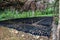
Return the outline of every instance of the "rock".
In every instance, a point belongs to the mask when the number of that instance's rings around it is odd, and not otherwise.
[[[18,34],[18,31],[13,29],[12,29],[9,31],[15,34]]]
[[[24,34],[20,35],[23,37],[24,37]]]
[[[33,36],[33,38],[37,39],[41,36],[39,36],[35,35],[37,36]]]
[[[48,37],[41,36],[39,39],[42,40],[48,40]]]

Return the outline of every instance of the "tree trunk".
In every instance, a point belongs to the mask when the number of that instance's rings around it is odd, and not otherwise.
[[[52,40],[57,40],[57,35],[56,37],[57,31],[57,25],[55,23],[55,17],[53,18],[52,29]]]
[[[59,19],[58,23],[57,32],[57,40],[60,40],[59,35],[60,37],[59,33],[60,35],[60,11],[59,9]],[[60,5],[59,7],[59,8],[60,9]],[[59,3],[60,4],[60,0]]]
[[[55,11],[54,9],[54,13],[53,21],[52,25],[53,23],[52,28],[53,26],[52,31],[52,40],[60,40],[58,39],[60,38],[57,39],[57,34],[60,34],[59,33],[59,31],[60,23],[59,21],[59,26],[57,28],[56,21],[56,16],[58,19],[57,13],[58,15],[58,5],[57,5],[59,1],[60,0],[55,0],[54,7]],[[59,15],[59,17],[60,17],[60,16]],[[58,33],[57,33],[57,32],[58,32]]]

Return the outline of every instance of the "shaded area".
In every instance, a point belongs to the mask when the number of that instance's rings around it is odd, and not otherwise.
[[[52,17],[40,17],[40,18],[26,18],[26,19],[15,19],[15,20],[9,20],[9,21],[0,22],[0,25],[6,26],[5,27],[12,28],[18,30],[18,31],[23,31],[23,32],[29,33],[34,35],[47,36],[47,37],[50,37],[51,34],[51,29],[52,27],[51,25],[53,20],[52,20],[53,19]],[[34,23],[38,22],[36,25],[32,25]],[[14,23],[10,23],[9,21],[14,22]],[[40,20],[42,20],[41,23]],[[43,19],[43,20],[42,19]],[[38,21],[39,21],[39,22]]]

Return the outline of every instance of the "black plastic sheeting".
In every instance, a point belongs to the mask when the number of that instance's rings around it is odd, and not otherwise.
[[[51,30],[52,29],[52,26],[51,25],[52,25],[53,17],[38,17],[38,18],[14,19],[14,20],[9,20],[9,21],[11,21],[11,22],[15,22],[15,23],[9,23],[8,20],[0,22],[0,24],[1,26],[5,26],[5,27],[12,28],[18,30],[18,31],[22,31],[26,33],[29,33],[34,35],[39,35],[39,36],[47,36],[47,37],[50,37],[52,31]],[[39,22],[37,23],[37,25],[32,25],[33,23]],[[22,24],[18,22],[23,22],[24,24]],[[42,20],[40,21],[40,20]],[[25,23],[24,22],[25,22]],[[18,24],[17,24],[18,23]],[[38,26],[39,25],[39,26]]]

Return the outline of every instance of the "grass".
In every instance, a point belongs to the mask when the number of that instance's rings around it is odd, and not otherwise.
[[[9,10],[7,10],[0,12],[0,21],[5,20],[12,19],[21,18],[25,18],[38,17],[43,17],[47,16],[48,17],[53,16],[53,10],[50,8],[43,11],[44,12],[37,10],[34,12],[34,16],[33,13],[30,9],[30,11],[19,12],[21,11],[16,12],[16,10],[12,10],[14,11],[7,9]]]

